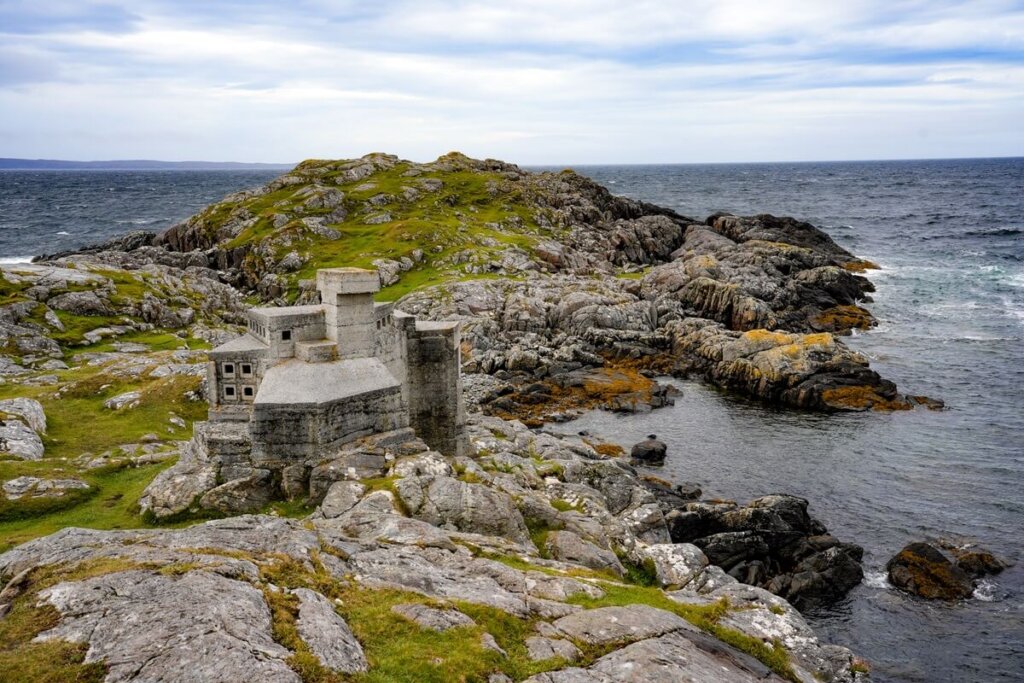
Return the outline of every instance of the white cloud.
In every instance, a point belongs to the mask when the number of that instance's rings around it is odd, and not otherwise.
[[[172,6],[148,0],[131,5],[139,17],[128,31],[56,23],[50,32],[7,33],[4,53],[32,55],[50,66],[47,79],[38,77],[21,61],[21,77],[0,85],[0,156],[208,158],[287,161],[309,156],[349,156],[380,149],[422,159],[453,149],[527,163],[682,161],[914,156],[1024,153],[1024,135],[1015,121],[1024,117],[1024,14],[1009,3],[866,2],[808,3],[795,0],[701,0],[689,3],[521,0],[502,3],[403,1],[374,5],[373,11],[339,18],[337,3],[304,3],[304,15],[268,5],[200,21]],[[916,134],[928,121],[942,121],[942,136]]]

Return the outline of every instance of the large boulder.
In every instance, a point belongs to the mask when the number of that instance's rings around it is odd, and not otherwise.
[[[692,543],[704,552],[712,564],[719,566],[739,581],[768,589],[785,598],[801,610],[836,601],[861,582],[863,575],[861,564],[863,549],[856,545],[842,542],[827,533],[826,527],[808,514],[808,500],[780,493],[757,498],[743,507],[733,503],[689,502],[665,516],[674,543]]]
[[[600,570],[606,570],[611,571],[621,576],[626,572],[615,554],[609,550],[600,547],[582,538],[578,535],[570,531],[552,531],[547,536],[544,543],[544,550],[554,559]]]
[[[954,564],[937,548],[925,542],[915,542],[907,545],[886,564],[890,582],[900,589],[926,599],[938,599],[951,601],[969,598],[973,592],[973,584],[970,577],[964,570]]]
[[[508,495],[480,484],[470,483],[444,476],[427,476],[400,478],[395,484],[395,492],[412,517],[436,526],[467,532],[500,536],[522,543],[529,543],[529,534],[522,516]]]
[[[667,452],[667,445],[662,441],[657,439],[657,435],[651,434],[645,440],[638,443],[633,446],[630,454],[632,459],[643,464],[652,465],[656,465],[663,464],[666,458]]]
[[[22,460],[40,460],[44,454],[44,445],[38,433],[20,419],[8,417],[0,419],[0,453]]]
[[[0,400],[0,414],[5,414],[19,418],[37,433],[45,434],[47,430],[47,419],[42,405],[37,400],[21,397],[9,399]]]
[[[297,588],[293,593],[299,598],[300,604],[296,626],[300,636],[323,666],[346,675],[368,671],[368,663],[362,648],[346,622],[335,611],[333,603],[321,594],[307,588]]]
[[[298,683],[301,679],[287,664],[292,653],[274,640],[270,612],[259,589],[246,582],[231,579],[206,571],[191,571],[179,576],[137,570],[114,573],[82,581],[62,583],[40,592],[40,598],[64,616],[60,624],[38,636],[40,641],[57,640],[84,641],[88,647],[87,661],[104,661],[109,667],[106,681],[195,681],[240,680],[235,676],[244,671],[247,679],[280,683]]]

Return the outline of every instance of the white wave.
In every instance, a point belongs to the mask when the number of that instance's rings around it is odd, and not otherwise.
[[[871,588],[882,589],[889,589],[893,586],[889,583],[887,572],[883,571],[867,571],[864,575],[863,584]]]
[[[62,236],[67,236],[72,234],[66,231],[60,231],[55,234]]]
[[[979,581],[973,592],[972,597],[980,601],[987,602],[993,602],[1000,599],[1000,592],[998,584],[993,581],[983,579]]]
[[[0,265],[6,265],[21,264],[30,263],[33,257],[31,256],[15,256],[11,257],[0,257]]]

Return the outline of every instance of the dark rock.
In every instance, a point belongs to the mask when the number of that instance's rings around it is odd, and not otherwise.
[[[742,508],[733,503],[692,502],[665,514],[665,518],[672,541],[676,543],[692,543],[703,550],[711,562],[742,582],[765,588],[787,599],[800,609],[826,604],[842,597],[863,579],[861,564],[863,549],[856,545],[841,542],[829,534],[823,524],[809,515],[806,499],[782,494],[760,497]]]
[[[973,591],[973,584],[967,573],[948,559],[938,548],[923,542],[914,542],[906,546],[886,564],[890,582],[898,588],[927,599],[955,600],[969,598]]]
[[[987,550],[979,548],[955,552],[955,562],[957,566],[969,575],[976,578],[987,575],[998,574],[1011,565],[1007,562],[997,557]]]
[[[656,435],[652,434],[645,440],[634,445],[631,450],[631,458],[645,464],[663,464],[666,458],[667,452],[667,445],[662,441],[658,440]]]
[[[735,503],[720,503],[696,502],[688,504],[682,509],[666,514],[666,522],[669,528],[671,538],[674,543],[692,542],[696,539],[727,530],[721,520],[721,515],[736,508]]]
[[[766,560],[769,553],[768,545],[760,534],[752,531],[737,531],[714,534],[692,542],[703,551],[712,564],[718,565],[727,571],[742,561],[757,560]]]
[[[685,482],[681,484],[672,484],[654,477],[645,476],[641,478],[641,482],[646,489],[653,493],[658,504],[663,513],[668,513],[681,508],[687,504],[700,498],[702,491],[699,484],[691,482]]]
[[[767,584],[768,589],[786,599],[797,608],[802,610],[830,603],[840,599],[863,580],[863,572],[860,562],[859,547],[852,545],[853,550],[841,544],[812,555],[802,560],[791,572],[777,576]]]
[[[32,262],[50,261],[67,256],[81,254],[89,254],[110,251],[130,252],[153,244],[156,237],[156,233],[145,231],[132,231],[101,243],[80,247],[72,251],[68,251],[33,257]]]

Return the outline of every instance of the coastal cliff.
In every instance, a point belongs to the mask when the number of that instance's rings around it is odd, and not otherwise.
[[[903,395],[842,341],[843,334],[874,325],[865,263],[809,224],[789,218],[716,214],[701,220],[617,196],[575,172],[529,173],[509,164],[451,154],[425,165],[377,154],[350,161],[308,161],[262,188],[236,193],[159,235],[140,233],[27,265],[4,266],[0,283],[2,480],[0,565],[1,663],[28,680],[40,672],[89,680],[148,680],[167,676],[185,660],[200,677],[281,680],[529,680],[535,683],[632,680],[861,680],[867,668],[847,650],[819,642],[797,610],[838,599],[861,580],[860,549],[829,535],[799,497],[766,495],[742,506],[641,477],[610,443],[533,429],[593,406],[634,412],[669,404],[673,390],[658,375],[692,375],[755,399],[806,410],[908,409],[931,400]],[[206,412],[205,350],[238,334],[248,305],[317,302],[311,275],[320,267],[376,267],[385,299],[424,319],[463,321],[462,357],[473,454],[443,458],[409,433],[328,454],[308,499],[273,500],[239,485],[204,512],[193,503],[214,485],[201,439],[187,440]],[[194,612],[168,613],[186,594],[205,596]],[[118,626],[124,617],[151,627],[128,633]],[[194,524],[201,516],[249,514]],[[219,629],[200,628],[216,614]]]

